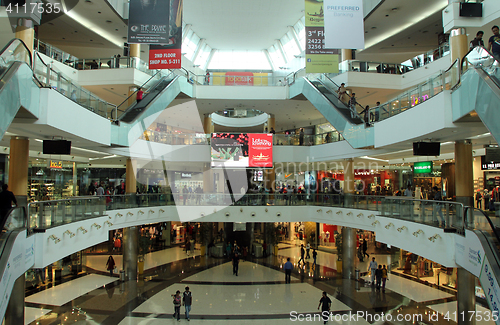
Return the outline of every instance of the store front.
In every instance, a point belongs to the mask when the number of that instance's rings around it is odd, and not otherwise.
[[[76,171],[77,171],[76,162],[63,161],[59,160],[34,158],[30,158],[28,168],[28,196],[30,201],[51,200],[61,199],[67,197],[76,196],[80,195],[79,184]]]
[[[392,193],[392,188],[391,181],[393,178],[393,174],[388,170],[373,170],[357,169],[354,171],[355,181],[355,188],[358,194],[373,195],[388,195],[388,193]],[[318,192],[325,193],[338,192],[344,188],[344,174],[340,173],[325,171],[318,171]]]

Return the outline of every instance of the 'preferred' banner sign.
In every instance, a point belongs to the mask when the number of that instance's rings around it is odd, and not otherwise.
[[[364,49],[364,25],[363,0],[324,0],[324,8],[325,44],[326,48],[356,49]]]

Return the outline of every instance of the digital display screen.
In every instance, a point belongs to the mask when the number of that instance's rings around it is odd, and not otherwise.
[[[255,167],[268,168],[272,168],[273,164],[273,159],[272,155],[273,149],[273,141],[272,134],[233,133],[213,133],[211,137],[211,167],[239,168]]]

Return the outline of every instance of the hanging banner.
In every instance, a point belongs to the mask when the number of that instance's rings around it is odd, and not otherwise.
[[[181,69],[181,60],[182,56],[181,52],[182,32],[182,0],[171,0],[166,2],[170,4],[170,12],[169,10],[170,19],[168,39],[164,45],[150,45],[149,54],[149,69]]]
[[[273,168],[273,134],[249,134],[249,142],[248,146],[249,150],[249,166],[254,167]]]
[[[338,73],[339,53],[338,49],[328,49],[325,45],[324,14],[323,7],[323,3],[315,0],[305,0],[305,16],[306,48],[306,73]]]
[[[129,5],[128,36],[128,44],[168,44],[169,40],[169,25],[170,1],[158,0],[130,0]]]
[[[364,25],[363,0],[324,0],[325,18],[324,26],[326,35],[325,40],[326,47],[331,48],[354,49],[364,49]],[[348,31],[346,33],[342,31]]]

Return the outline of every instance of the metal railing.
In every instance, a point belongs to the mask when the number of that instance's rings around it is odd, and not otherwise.
[[[79,59],[74,56],[55,47],[38,39],[34,39],[34,50],[47,56],[54,60],[58,61],[67,65],[71,67],[75,67],[75,62]]]
[[[391,63],[370,61],[348,60],[339,63],[339,73],[352,72],[386,73],[387,74],[403,74],[414,70],[424,66],[438,59],[450,54],[450,48],[448,43],[446,43],[437,48],[416,56],[402,63]]]
[[[28,228],[32,230],[36,228],[41,229],[45,229],[73,222],[102,216],[105,214],[106,200],[104,196],[84,196],[58,200],[38,201],[29,203],[27,208],[29,217],[27,223]]]
[[[97,96],[83,87],[75,83],[72,79],[57,71],[50,65],[46,64],[40,56],[35,52],[33,72],[37,80],[43,85],[56,90],[63,95],[69,98],[78,104],[95,113],[106,118],[113,119],[116,117],[116,105],[109,103],[106,101],[101,99]]]
[[[12,62],[18,61],[27,63],[32,68],[32,58],[30,50],[28,49],[23,41],[19,39],[12,39],[8,44],[4,46],[0,53],[0,68],[4,71],[0,72],[0,76],[5,72]]]
[[[141,136],[140,139],[152,142],[174,145],[206,145],[210,144],[211,134],[195,133],[183,134],[167,133],[150,130],[146,130]],[[336,142],[344,140],[343,136],[337,131],[333,131],[324,133],[312,135],[305,135],[301,137],[299,134],[273,134],[273,144],[280,146],[312,146]]]

